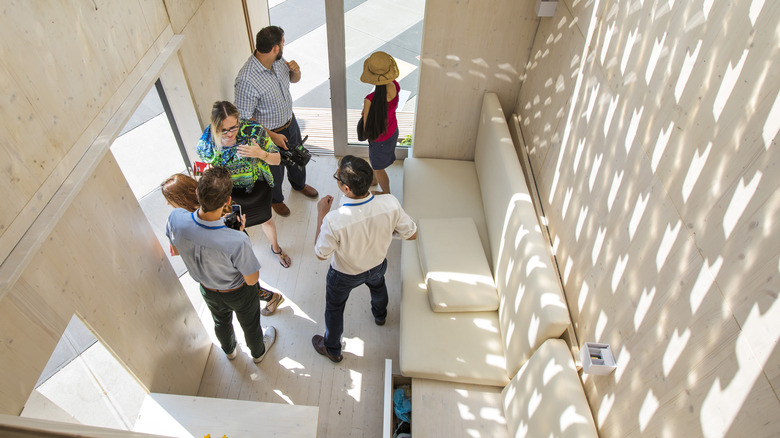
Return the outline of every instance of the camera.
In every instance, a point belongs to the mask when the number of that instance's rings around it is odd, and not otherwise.
[[[288,149],[279,148],[280,156],[281,154],[282,163],[288,166],[292,165],[296,166],[300,169],[303,169],[311,159],[312,153],[302,145],[308,139],[308,135],[303,139],[299,145],[293,146],[288,144]]]
[[[240,231],[241,227],[241,221],[240,217],[242,213],[241,210],[241,206],[237,204],[233,204],[231,213],[230,213],[224,217],[224,224],[229,228]]]

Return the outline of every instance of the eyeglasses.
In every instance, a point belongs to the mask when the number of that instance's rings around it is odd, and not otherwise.
[[[333,178],[337,181],[342,184],[346,184],[337,176],[337,173],[334,173]]]
[[[222,131],[222,135],[225,135],[232,134],[238,131],[239,127],[238,125],[233,126],[233,127],[226,130],[223,129]]]

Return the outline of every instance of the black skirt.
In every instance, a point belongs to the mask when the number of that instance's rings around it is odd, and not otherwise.
[[[272,189],[267,182],[261,179],[255,182],[254,188],[248,194],[245,188],[233,188],[232,195],[233,203],[241,205],[242,213],[246,215],[246,227],[248,227],[266,222],[272,217],[271,203],[272,201]]]

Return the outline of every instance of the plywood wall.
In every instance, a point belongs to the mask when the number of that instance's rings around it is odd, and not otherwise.
[[[183,66],[203,129],[210,123],[210,116],[213,103],[221,100],[234,101],[234,84],[237,73],[252,53],[247,34],[246,22],[241,1],[205,0],[185,24],[180,33],[185,36],[185,42],[180,52]],[[186,146],[194,150],[195,144]],[[267,20],[260,28],[268,25]],[[258,9],[256,4],[253,10]]]
[[[0,364],[0,409],[6,413],[19,413],[73,314],[80,316],[106,346],[153,392],[196,394],[211,342],[117,164],[109,152],[101,162],[34,257],[21,277],[0,302],[0,345],[4,359]]]
[[[17,2],[3,7],[0,76],[0,129],[4,136],[0,157],[3,168],[0,196],[5,201],[0,218],[0,260],[5,257],[26,228],[25,224],[32,220],[70,170],[70,162],[63,168],[57,167],[75,146],[79,154],[98,132],[90,132],[85,139],[82,134],[105,106],[116,104],[110,100],[145,53],[150,50],[167,25],[165,11],[161,4],[128,0],[109,7],[93,2],[54,5],[44,2]],[[8,240],[2,239],[9,230],[13,235]],[[47,190],[39,199],[35,195],[41,190]],[[33,216],[26,212],[25,208],[34,210]],[[23,220],[13,224],[20,214]],[[46,182],[53,177],[56,184]]]
[[[538,22],[532,1],[504,1],[498,0],[478,1],[426,0],[416,122],[413,153],[414,157],[426,157],[456,159],[473,159],[477,125],[482,99],[485,91],[495,92],[509,115],[513,107]]]
[[[777,344],[780,337],[780,210],[777,133],[780,128],[780,5],[774,2],[562,0],[554,17],[542,19],[515,107],[545,208],[579,342],[594,341],[610,343],[618,360],[618,371],[607,377],[584,376],[587,394],[602,436],[777,436],[780,432],[780,351]]]
[[[0,346],[0,412],[17,416],[72,315],[77,313],[150,391],[196,394],[211,342],[108,148],[118,130],[116,122],[129,115],[155,80],[148,74],[170,50],[174,32],[186,36],[178,57],[187,85],[177,84],[176,94],[185,102],[188,91],[201,117],[217,98],[232,100],[232,80],[249,51],[241,2],[142,0],[116,2],[21,2],[5,5],[0,16],[0,132],[5,140],[0,146],[1,178],[0,195],[5,201],[0,217]],[[220,54],[212,63],[206,56]]]

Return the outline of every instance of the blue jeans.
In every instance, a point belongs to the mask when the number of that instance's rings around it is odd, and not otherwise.
[[[384,320],[387,315],[388,295],[384,276],[387,269],[387,260],[385,259],[381,264],[365,272],[355,275],[350,275],[339,272],[331,267],[328,272],[326,282],[326,303],[325,318],[326,330],[324,343],[330,353],[336,356],[341,355],[341,338],[343,331],[343,316],[346,303],[352,290],[363,284],[367,285],[371,294],[371,308],[374,318],[378,320]]]
[[[286,168],[291,186],[295,190],[301,190],[305,187],[306,177],[306,171],[305,166],[302,170],[295,165],[286,166],[282,164],[278,165],[269,165],[274,181],[274,186],[272,192],[272,203],[280,203],[284,201],[284,196],[282,190]],[[299,145],[302,141],[300,129],[294,114],[293,114],[289,126],[283,130],[279,131],[278,133],[286,136],[288,147]]]
[[[231,353],[236,347],[236,339],[232,322],[234,311],[245,334],[245,340],[254,358],[261,356],[265,351],[263,340],[263,333],[260,322],[260,310],[258,297],[259,285],[249,285],[245,284],[240,288],[231,292],[217,292],[205,289],[201,284],[200,291],[212,315],[215,326],[215,332],[223,350],[227,354]]]

